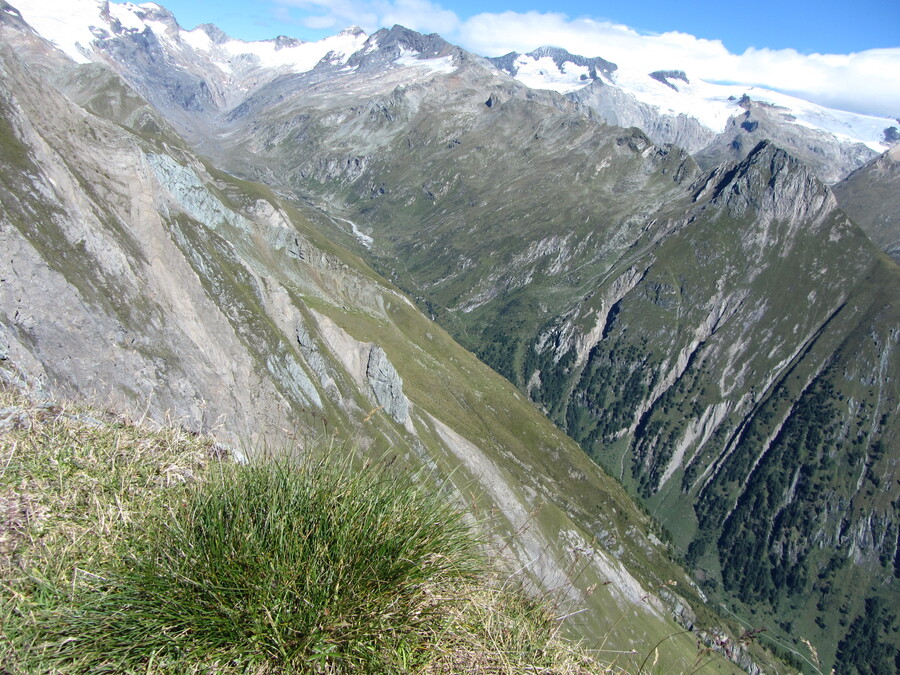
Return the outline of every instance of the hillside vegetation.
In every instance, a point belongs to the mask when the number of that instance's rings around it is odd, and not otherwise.
[[[300,461],[272,460],[240,464],[229,460],[228,451],[210,439],[172,427],[151,428],[96,411],[35,402],[5,391],[0,402],[0,458],[0,580],[0,670],[12,673],[65,672],[206,672],[229,673],[323,672],[524,672],[587,673],[621,672],[598,662],[558,636],[560,623],[548,601],[530,599],[508,575],[498,576],[485,561],[478,541],[448,497],[422,475],[417,482],[392,476],[385,462],[354,467],[331,451]]]

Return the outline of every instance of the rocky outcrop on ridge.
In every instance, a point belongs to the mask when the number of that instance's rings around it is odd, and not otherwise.
[[[366,370],[368,380],[377,401],[392,418],[399,424],[405,424],[409,416],[409,401],[403,393],[403,381],[381,347],[373,345],[370,352]]]

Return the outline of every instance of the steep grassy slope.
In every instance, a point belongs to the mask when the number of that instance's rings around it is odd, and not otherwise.
[[[546,669],[571,675],[613,672],[562,638],[553,608],[528,597],[483,557],[463,514],[425,472],[411,478],[380,460],[361,466],[332,449],[320,448],[298,462],[274,461],[234,464],[214,439],[169,426],[136,423],[102,411],[41,401],[4,389],[0,391],[0,553],[0,666],[8,673],[149,671],[154,673],[341,672],[441,672],[464,667],[475,674]]]
[[[428,468],[472,514],[504,564],[536,592],[552,592],[567,630],[588,640],[587,647],[623,651],[619,663],[629,668],[649,654],[674,670],[688,669],[697,659],[695,636],[683,631],[671,616],[706,629],[725,625],[703,608],[700,596],[657,539],[650,519],[636,508],[620,486],[602,472],[505,380],[483,365],[358,258],[322,233],[340,231],[340,223],[310,208],[299,209],[260,185],[241,182],[202,163],[117,80],[94,66],[60,68],[47,46],[5,23],[0,46],[0,197],[0,239],[11,263],[0,284],[0,335],[7,379],[41,382],[55,390],[160,420],[173,414],[182,425],[255,450],[291,444],[299,451],[323,434],[352,444],[363,457],[392,452],[398,467]],[[41,70],[54,72],[53,82],[40,77]],[[79,106],[62,92],[68,91],[89,109]]]
[[[832,662],[837,644],[854,618],[867,615],[863,600],[877,597],[889,603],[896,593],[897,493],[896,473],[897,339],[900,317],[895,305],[899,269],[873,251],[866,238],[835,210],[830,195],[781,152],[762,147],[730,177],[711,180],[707,189],[716,195],[655,249],[634,288],[606,308],[586,299],[574,317],[547,328],[534,343],[537,361],[523,375],[539,383],[536,397],[570,434],[645,499],[652,512],[659,515],[710,590],[719,588],[777,619],[786,632],[816,637],[824,664]],[[592,314],[606,317],[601,339],[586,353],[564,336]],[[808,213],[766,211],[765,201],[798,179],[808,192],[789,190]],[[634,279],[631,267],[619,279]],[[723,212],[711,207],[726,202]]]

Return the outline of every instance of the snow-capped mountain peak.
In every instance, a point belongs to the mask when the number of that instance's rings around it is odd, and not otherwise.
[[[249,93],[281,75],[309,73],[319,68],[315,77],[331,77],[343,72],[377,73],[396,68],[410,69],[410,77],[427,78],[455,71],[464,52],[436,35],[424,35],[397,25],[369,36],[356,25],[315,43],[282,36],[267,41],[247,42],[232,38],[213,25],[203,24],[189,31],[181,27],[170,12],[154,1],[139,4],[92,0],[17,0],[16,7],[29,25],[75,61],[112,60],[126,63],[142,50],[154,52],[148,71],[135,77],[150,77],[158,86],[152,89],[158,96],[169,96],[178,105],[208,107],[223,110],[239,105]],[[553,90],[594,109],[611,124],[640,127],[658,144],[675,143],[693,153],[703,150],[716,138],[743,122],[752,127],[754,122],[741,116],[763,115],[762,124],[790,125],[793,138],[814,133],[813,156],[824,142],[843,157],[841,170],[825,180],[832,180],[889,147],[895,120],[829,109],[788,95],[758,87],[707,82],[671,63],[651,72],[627,63],[615,64],[599,57],[582,57],[557,47],[542,47],[526,54],[512,53],[487,60],[530,88]],[[744,102],[748,100],[769,106],[750,111]],[[792,149],[802,155],[804,143]]]
[[[745,96],[755,101],[777,107],[785,121],[834,134],[838,142],[862,143],[875,152],[881,153],[889,146],[885,141],[885,130],[895,124],[895,120],[831,109],[785,94],[760,87],[707,82],[679,69],[665,68],[648,73],[635,69],[627,64],[613,64],[599,57],[589,58],[576,55],[558,47],[544,47],[525,54],[513,52],[501,57],[488,58],[495,66],[531,88],[551,90],[572,96],[597,82],[596,86],[613,85],[639,103],[651,106],[659,116],[676,118],[682,116],[696,120],[702,127],[715,134],[723,133],[732,117],[742,113],[740,102]],[[621,117],[609,121],[622,123]]]
[[[246,42],[231,38],[215,46],[221,48],[229,62],[234,59],[255,57],[261,67],[282,69],[297,73],[306,72],[313,69],[318,63],[327,57],[330,62],[337,64],[346,63],[350,56],[360,49],[367,39],[367,35],[360,30],[343,32],[316,42],[304,42],[289,38],[281,37],[266,41]],[[210,51],[215,47],[211,46],[201,48]]]
[[[747,99],[777,107],[784,121],[812,129],[819,129],[834,134],[839,141],[863,143],[876,152],[883,152],[887,146],[883,143],[885,130],[893,120],[832,109],[779,92],[759,87],[736,84],[719,84],[692,77],[682,71],[662,70],[647,74],[631,72],[621,68],[614,76],[615,84],[641,102],[657,107],[661,114],[674,116],[683,115],[694,118],[715,133],[723,133],[730,118],[741,113],[741,102]]]
[[[99,27],[109,28],[109,21],[102,18],[102,14],[106,11],[106,0],[46,0],[42,2],[15,2],[15,6],[19,11],[23,19],[43,37],[57,47],[76,62],[85,63],[91,60],[87,57],[91,43],[96,39],[95,29]]]
[[[317,42],[304,42],[284,36],[265,41],[247,42],[231,38],[212,24],[203,24],[189,31],[182,28],[171,13],[160,5],[152,2],[140,4],[109,2],[105,0],[17,0],[16,5],[25,20],[41,35],[78,63],[86,63],[96,58],[97,47],[102,48],[103,41],[150,31],[170,48],[178,50],[190,49],[201,53],[224,72],[232,72],[236,66],[252,63],[260,67],[281,69],[294,72],[305,72],[312,69],[329,54],[331,60],[344,62],[364,44],[368,36],[356,26]]]
[[[572,92],[587,86],[595,80],[603,78],[609,81],[617,65],[599,57],[589,58],[574,55],[562,48],[545,46],[523,55],[513,51],[503,56],[487,59],[497,67],[532,88],[553,90],[563,94]]]

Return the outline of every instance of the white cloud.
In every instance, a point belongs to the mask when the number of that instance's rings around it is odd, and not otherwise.
[[[735,74],[730,77],[739,81],[756,83],[805,98],[824,105],[853,111],[900,118],[900,48],[870,50],[846,55],[800,54],[792,50],[748,50],[738,58]]]
[[[275,0],[280,6],[297,8],[310,13],[300,21],[309,28],[324,28],[341,29],[350,25],[358,25],[368,32],[398,24],[420,32],[438,32],[446,37],[454,34],[461,21],[455,13],[444,9],[429,0]]]
[[[856,112],[895,117],[900,116],[900,48],[876,49],[850,54],[803,54],[791,49],[749,49],[742,54],[731,54],[720,40],[709,40],[678,32],[649,35],[642,34],[626,26],[587,18],[571,18],[562,13],[546,12],[521,12],[483,13],[464,19],[431,0],[277,0],[281,5],[299,8],[308,13],[303,21],[310,27],[339,29],[352,24],[360,25],[368,32],[397,23],[421,32],[438,32],[445,38],[478,54],[494,56],[513,51],[526,52],[543,45],[561,46],[584,56],[600,56],[630,71],[644,73],[660,69],[682,69],[690,76],[711,81],[755,85],[785,92],[825,105]]]
[[[544,44],[563,46],[573,52],[586,56],[600,56],[618,64],[621,68],[646,73],[661,69],[682,69],[691,76],[717,82],[728,82],[765,87],[793,94],[826,105],[863,113],[900,117],[900,48],[871,50],[847,55],[819,54],[804,55],[794,50],[749,49],[740,55],[730,53],[721,41],[701,39],[684,33],[672,32],[655,35],[645,35],[625,26],[585,18],[573,19],[558,13],[506,12],[501,14],[478,14],[463,22],[452,39],[476,53],[498,55],[511,51],[525,52]]]

